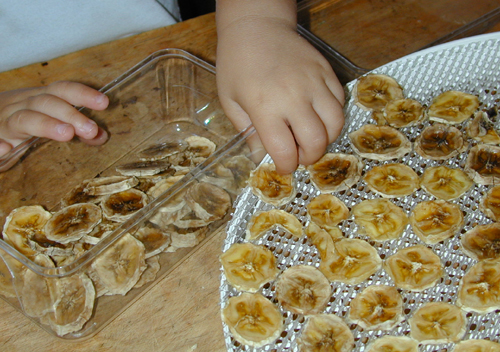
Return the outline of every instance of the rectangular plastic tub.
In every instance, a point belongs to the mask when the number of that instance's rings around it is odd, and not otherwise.
[[[232,211],[232,203],[254,166],[245,140],[254,131],[252,127],[238,134],[222,111],[217,97],[214,67],[181,50],[167,49],[153,54],[102,89],[110,98],[110,107],[102,112],[81,110],[109,132],[109,140],[102,146],[89,146],[77,140],[65,143],[34,138],[19,147],[0,163],[0,167],[14,166],[0,174],[0,224],[3,228],[0,253],[0,296],[51,334],[68,340],[92,336],[192,253],[200,243],[207,239],[226,223]],[[156,147],[155,152],[171,151],[159,161],[143,161],[153,159],[152,146]],[[109,180],[107,176],[123,176],[102,186],[95,181]],[[130,163],[136,163],[134,167],[123,168]],[[153,172],[146,171],[154,163]]]
[[[489,0],[463,0],[458,3],[454,0],[405,0],[389,2],[382,0],[301,0],[298,7],[299,32],[319,49],[327,58],[344,84],[373,69],[399,58],[425,48],[457,39],[483,33],[500,21],[500,7],[498,2]]]

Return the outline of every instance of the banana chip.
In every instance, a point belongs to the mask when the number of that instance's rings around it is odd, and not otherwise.
[[[225,216],[231,206],[231,198],[227,191],[213,184],[205,182],[199,182],[190,187],[185,194],[185,198],[186,202],[196,215],[199,218],[206,221],[213,221],[221,219]]]
[[[435,244],[459,233],[463,226],[464,222],[464,217],[459,205],[442,200],[435,200],[431,201],[422,201],[415,206],[411,212],[409,219],[412,228],[415,234],[423,241],[428,244]]]
[[[239,155],[228,158],[226,161],[223,161],[223,165],[231,171],[233,175],[235,181],[238,188],[242,188],[245,187],[249,178],[251,173],[256,167],[255,163],[247,157],[243,155]]]
[[[412,149],[411,143],[405,135],[393,127],[387,126],[382,126],[367,124],[357,130],[349,134],[352,149],[360,156],[368,159],[384,161],[400,158],[409,153]]]
[[[384,118],[388,125],[393,127],[398,128],[413,126],[421,122],[425,117],[423,105],[419,102],[413,99],[397,99],[395,100],[389,101],[383,109]]]
[[[157,228],[153,226],[143,226],[132,235],[139,240],[144,245],[145,249],[145,258],[147,259],[160,253],[164,251],[172,242],[171,235],[167,232],[163,230]]]
[[[496,222],[500,221],[500,185],[491,188],[487,193],[482,199],[479,205],[480,210],[489,218]]]
[[[373,199],[365,200],[353,206],[352,213],[354,216],[354,221],[359,227],[361,233],[366,235],[375,241],[383,241],[395,239],[401,236],[403,232],[409,223],[408,217],[402,208],[396,205],[389,200],[384,198]]]
[[[355,103],[363,109],[381,111],[386,105],[390,101],[403,98],[403,90],[397,81],[391,77],[381,74],[368,74],[359,78],[358,78],[351,94],[355,97]]]
[[[500,352],[500,343],[484,339],[469,339],[471,340],[466,340],[458,342],[455,346],[452,352]]]
[[[177,141],[171,141],[155,144],[150,145],[146,148],[142,149],[138,152],[138,155],[141,160],[148,161],[146,160],[153,161],[163,159],[169,156],[182,152],[186,150],[188,146],[188,142],[181,140]]]
[[[457,342],[461,340],[465,333],[466,329],[466,318],[464,313],[455,305],[443,302],[430,302],[421,306],[413,315],[409,320],[411,337],[418,341],[423,345],[430,344],[435,344]]]
[[[455,127],[438,123],[425,128],[415,140],[414,148],[417,153],[425,159],[436,160],[447,160],[456,156],[462,152],[465,151],[468,145],[461,131]]]
[[[480,142],[487,144],[500,144],[500,131],[497,126],[498,126],[498,114],[497,109],[493,108],[487,111],[479,111],[474,114],[474,118],[468,123],[467,128],[467,132],[468,136]]]
[[[367,287],[350,301],[350,309],[348,319],[352,322],[359,325],[364,329],[371,330],[390,330],[403,320],[403,301],[401,295],[395,287],[383,285],[372,285]]]
[[[381,268],[382,261],[375,248],[364,240],[356,239],[343,238],[334,243],[335,250],[328,253],[325,259],[322,258],[319,268],[322,273],[331,281],[337,281],[349,284],[358,284],[367,279]]]
[[[500,183],[500,147],[490,145],[478,144],[470,149],[466,162],[464,171],[477,183],[483,185],[495,185]]]
[[[500,309],[500,262],[497,260],[482,260],[477,263],[468,270],[466,274],[462,277],[458,291],[457,301],[457,305],[467,312],[475,312],[481,314],[485,314]]]
[[[425,169],[424,173],[422,174],[420,184],[423,189],[432,195],[439,199],[448,200],[452,200],[460,197],[472,187],[474,183],[465,172],[459,169],[450,168],[444,165],[429,167]]]
[[[385,335],[375,340],[367,346],[366,352],[418,352],[418,342],[408,337],[404,336],[395,336]]]
[[[104,217],[109,220],[119,222],[123,222],[131,217],[148,204],[148,196],[143,192],[136,189],[130,189],[128,190],[112,194],[106,196],[101,203],[101,205]]]
[[[48,314],[53,312],[54,308],[53,306],[54,302],[51,297],[50,288],[53,283],[56,279],[40,275],[28,268],[25,272],[23,280],[23,286],[21,290],[21,295],[20,299],[23,310],[29,317],[41,318]],[[39,254],[34,257],[34,262],[39,265],[50,268],[55,266],[51,259],[47,256],[43,254]]]
[[[282,228],[292,234],[295,238],[299,238],[303,235],[302,223],[298,220],[296,216],[283,210],[277,209],[272,209],[268,211],[261,211],[254,213],[248,222],[246,232],[246,240],[250,241],[258,239],[268,231],[276,227]]]
[[[463,92],[450,90],[442,93],[435,97],[428,109],[427,113],[429,120],[449,124],[459,124],[472,116],[479,106],[479,100],[477,96]]]
[[[328,303],[332,293],[332,289],[329,281],[316,267],[308,265],[294,265],[283,271],[278,278],[276,284],[276,296],[282,307],[287,310],[293,313],[307,315],[316,314],[321,313]]]
[[[252,192],[265,202],[276,206],[280,206],[285,204],[294,198],[296,193],[296,182],[293,174],[281,175],[276,172],[275,164],[263,163],[256,169],[251,172],[248,183],[251,188]]]
[[[500,259],[500,223],[490,223],[492,224],[478,225],[465,233],[461,238],[461,248],[464,253],[470,257],[477,260],[494,259]]]
[[[145,250],[144,245],[130,234],[126,234],[118,240],[97,257],[92,264],[92,267],[98,276],[100,281],[111,294],[118,294],[125,295],[138,281],[142,273],[146,269],[145,256]]]
[[[393,280],[397,287],[411,291],[422,291],[435,285],[444,275],[444,269],[439,256],[435,254],[432,250],[422,245],[413,246],[398,250],[396,253],[390,256],[385,260],[384,265],[385,270]]]
[[[227,305],[222,311],[222,320],[227,325],[235,340],[243,344],[255,347],[260,347],[270,343],[278,338],[283,330],[283,318],[277,306],[268,299],[259,293],[245,293],[237,296],[229,298]]]
[[[307,166],[307,170],[309,171],[311,182],[323,193],[344,191],[356,184],[360,178],[363,167],[363,162],[354,155],[339,153],[326,153],[322,158],[312,165]]]
[[[337,226],[341,221],[345,220],[349,217],[350,213],[348,208],[340,199],[333,195],[329,194],[320,194],[320,195],[312,199],[306,207],[308,216],[312,222],[323,228],[331,228]]]
[[[220,261],[223,267],[227,281],[235,288],[242,291],[255,292],[259,290],[264,284],[273,280],[278,275],[279,271],[276,263],[276,259],[272,252],[264,246],[252,244],[253,243],[235,243],[226,251],[220,257]]]
[[[86,183],[85,190],[86,193],[92,196],[97,196],[111,194],[116,193],[127,190],[131,188],[136,186],[139,182],[138,178],[134,176],[111,176],[107,177],[102,177],[91,180]]]
[[[309,316],[307,322],[300,335],[298,342],[301,352],[321,352],[325,351],[332,352],[349,352],[353,350],[354,346],[354,338],[352,332],[344,321],[339,317],[333,314],[318,314]]]
[[[305,233],[307,237],[311,240],[311,242],[317,249],[321,258],[324,260],[328,257],[331,252],[335,250],[334,243],[338,240],[344,237],[342,232],[339,227],[323,228],[311,221],[306,228]]]
[[[0,250],[0,294],[8,298],[17,296],[16,288],[16,284],[19,284],[19,287],[22,286],[19,282],[23,283],[22,282],[26,269],[27,270],[26,266],[17,260],[13,258],[8,254],[2,250]]]
[[[365,174],[364,179],[371,191],[384,197],[391,198],[406,196],[411,194],[417,190],[420,186],[420,181],[419,177],[411,167],[400,163],[391,163],[374,167]]]
[[[155,280],[156,276],[160,269],[161,268],[158,255],[154,255],[146,259],[146,263],[147,267],[143,273],[142,274],[140,278],[134,286],[134,288],[139,288],[154,280]]]

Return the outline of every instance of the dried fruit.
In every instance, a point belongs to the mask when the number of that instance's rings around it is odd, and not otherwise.
[[[24,283],[22,287],[20,297],[22,308],[24,313],[31,317],[40,318],[53,311],[53,301],[50,295],[50,287],[56,279],[43,276],[29,269],[26,269],[23,280]],[[55,266],[51,259],[46,255],[42,254],[38,254],[33,258],[34,263],[48,268],[55,267]]]
[[[279,271],[276,263],[276,259],[273,253],[269,249],[262,245],[257,245],[248,242],[244,243],[236,243],[230,246],[230,248],[220,255],[220,259],[227,281],[235,288],[242,291],[256,292],[266,283],[273,280],[278,275]]]
[[[471,267],[462,278],[459,286],[457,300],[457,305],[467,312],[475,312],[481,314],[485,314],[500,309],[500,262],[497,260],[482,260]]]
[[[490,223],[492,224],[478,225],[465,233],[461,238],[462,251],[470,257],[477,260],[494,259],[500,259],[500,223]]]
[[[22,283],[23,277],[26,270],[26,266],[2,250],[0,250],[0,294],[8,298],[17,296],[16,289],[16,284],[20,282]],[[23,285],[19,285],[20,287]]]
[[[479,108],[479,100],[476,96],[463,92],[450,90],[442,93],[435,97],[428,109],[427,113],[429,120],[449,124],[458,124],[464,121],[473,115],[473,113]]]
[[[353,350],[354,346],[354,338],[349,328],[341,318],[333,314],[317,314],[309,316],[306,324],[302,330],[298,343],[301,352],[320,352],[324,351],[337,352],[349,352]]]
[[[465,171],[476,183],[484,185],[497,185],[500,181],[500,147],[489,145],[478,144],[470,149],[466,162]]]
[[[85,188],[86,193],[92,196],[97,196],[104,195],[121,192],[129,189],[136,186],[139,182],[138,178],[134,176],[110,176],[108,177],[104,177],[96,178],[87,182]]]
[[[278,308],[268,299],[259,293],[245,293],[237,296],[229,298],[226,306],[222,311],[222,320],[227,325],[235,340],[243,344],[255,347],[261,347],[273,341],[279,337],[283,330],[283,318]]]
[[[487,144],[500,144],[500,132],[498,129],[498,123],[497,119],[498,115],[497,109],[493,108],[487,111],[479,111],[474,114],[474,118],[468,123],[467,128],[467,132],[468,136],[480,142]]]
[[[120,165],[116,167],[116,171],[122,175],[127,176],[136,176],[140,177],[149,176],[155,175],[165,171],[171,168],[171,163],[166,160],[156,160],[154,161],[136,161]]]
[[[403,301],[401,295],[395,287],[384,285],[372,285],[367,287],[353,298],[350,303],[350,309],[348,319],[352,322],[359,325],[364,329],[371,330],[390,330],[403,320]]]
[[[137,153],[140,159],[146,161],[146,160],[153,161],[163,159],[167,157],[184,151],[188,148],[188,143],[185,141],[179,140],[177,141],[171,141],[154,144],[150,145],[146,148],[142,149]]]
[[[247,157],[243,155],[237,155],[230,158],[224,161],[223,160],[223,165],[231,171],[233,175],[235,181],[238,188],[242,188],[245,187],[250,176],[250,173],[254,170],[256,166],[254,162]]]
[[[435,254],[432,250],[422,245],[413,246],[398,250],[396,253],[388,257],[384,263],[384,268],[393,280],[397,287],[411,291],[422,291],[435,285],[444,275],[444,269],[439,256]]]
[[[430,201],[422,201],[415,206],[411,212],[409,219],[410,223],[415,234],[423,241],[428,244],[435,244],[453,236],[458,233],[462,229],[464,222],[464,217],[459,205],[442,200],[432,200]]]
[[[334,242],[334,251],[327,253],[327,257],[321,260],[319,268],[322,273],[331,281],[337,281],[349,284],[357,284],[365,280],[380,269],[382,265],[382,261],[375,248],[364,240],[344,238]]]
[[[253,193],[259,197],[264,202],[277,206],[285,204],[295,197],[295,179],[293,174],[281,175],[276,172],[275,164],[263,163],[256,169],[251,172],[248,183]]]
[[[265,233],[276,226],[287,231],[297,238],[301,237],[303,233],[302,224],[294,215],[283,210],[277,209],[272,209],[268,211],[259,211],[253,214],[247,225],[246,234],[246,240],[252,241],[258,239]]]
[[[316,247],[322,259],[325,260],[329,254],[334,250],[334,242],[342,238],[344,238],[341,230],[337,227],[333,227],[325,229],[322,228],[313,222],[311,221],[308,225],[305,231],[306,236],[310,239],[312,244]]]
[[[406,98],[408,99],[398,99],[390,101],[387,103],[383,110],[384,118],[387,123],[391,126],[397,128],[407,127],[415,125],[422,121],[424,117],[424,108],[422,104],[416,100]]]
[[[418,352],[418,342],[413,339],[409,338],[405,336],[395,336],[385,335],[375,340],[367,346],[367,352]]]
[[[366,235],[376,241],[383,241],[399,238],[409,223],[408,217],[401,207],[396,205],[387,199],[379,199],[365,200],[353,206],[352,211],[355,223],[359,226],[361,233]]]
[[[276,296],[282,307],[287,310],[293,313],[307,315],[320,313],[326,306],[330,298],[332,291],[329,280],[314,266],[306,265],[294,265],[283,271],[278,278],[276,284]]]
[[[436,160],[446,160],[456,156],[465,150],[468,146],[461,131],[453,126],[441,124],[435,124],[425,128],[415,140],[414,148],[417,153],[425,159]]]
[[[469,340],[464,340],[457,343],[454,348],[452,352],[500,352],[500,343],[484,339],[471,339]]]
[[[409,166],[399,163],[391,163],[374,167],[365,174],[364,180],[367,184],[369,189],[379,195],[390,198],[406,196],[411,194],[419,188],[420,184],[420,179],[414,170]]]
[[[488,217],[494,221],[500,221],[500,185],[491,188],[487,193],[482,199],[479,205],[479,207],[484,214]]]
[[[200,219],[207,221],[213,221],[221,219],[226,215],[231,205],[231,198],[227,191],[215,185],[205,182],[198,182],[190,187],[185,194],[185,200],[188,205]]]
[[[320,194],[320,195],[312,199],[306,207],[308,216],[312,222],[323,228],[330,228],[338,225],[342,221],[348,218],[350,213],[347,207],[340,199],[333,195],[329,194]]]
[[[101,203],[103,214],[105,218],[112,221],[123,222],[131,217],[148,204],[148,196],[143,192],[136,189],[130,189],[128,190],[116,193],[106,196]]]
[[[353,89],[352,95],[355,97],[356,106],[357,105],[366,110],[382,110],[386,105],[390,101],[403,98],[403,90],[397,81],[391,77],[381,74],[368,74],[357,79],[357,81]]]
[[[143,226],[136,231],[133,235],[136,238],[144,245],[145,249],[145,258],[147,259],[160,253],[164,251],[172,242],[170,233],[161,229],[157,228],[153,226]]]
[[[452,200],[461,196],[471,188],[474,183],[473,182],[464,171],[454,168],[450,168],[444,165],[443,165],[426,168],[421,178],[420,184],[422,188],[432,195],[439,199],[448,200]]]
[[[312,165],[307,166],[307,170],[309,171],[311,181],[322,193],[333,192],[339,192],[348,189],[358,182],[363,168],[363,162],[354,155],[339,153],[326,153],[322,158]]]
[[[366,124],[359,129],[349,134],[352,149],[360,156],[369,159],[384,161],[399,158],[409,153],[412,148],[411,143],[405,135],[393,127],[387,126],[381,126]]]
[[[466,317],[460,308],[452,304],[443,302],[430,302],[421,306],[413,315],[409,320],[411,337],[423,344],[434,344],[456,342],[460,341],[465,334],[466,322]]]

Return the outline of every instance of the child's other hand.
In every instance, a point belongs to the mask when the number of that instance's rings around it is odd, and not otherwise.
[[[299,164],[308,165],[317,161],[324,153],[328,144],[334,141],[340,133],[344,123],[343,111],[344,91],[327,60],[309,43],[296,32],[295,23],[280,18],[252,16],[247,16],[233,22],[218,31],[217,72],[217,81],[220,100],[225,112],[237,129],[241,130],[252,122],[264,147],[275,163],[279,173],[292,173]]]
[[[95,110],[105,110],[109,103],[107,96],[85,85],[75,82],[61,81],[42,87],[30,88],[8,91],[0,93],[0,156],[4,155],[23,141],[33,136],[49,138],[58,141],[68,141],[77,136],[87,144],[96,145],[103,144],[107,139],[107,133],[94,122],[77,110],[74,106],[85,107]]]

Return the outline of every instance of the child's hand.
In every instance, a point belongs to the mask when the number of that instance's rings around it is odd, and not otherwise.
[[[78,111],[74,106],[85,107],[95,110],[103,110],[108,106],[109,101],[107,96],[83,84],[72,82],[61,81],[42,87],[14,90],[0,93],[0,157],[25,140],[33,136],[43,137],[59,141],[68,141],[77,135],[84,143],[95,145],[103,144],[107,139],[107,133],[102,129],[98,127],[96,123]]]
[[[289,173],[294,171],[299,164],[309,165],[317,161],[324,153],[328,144],[334,141],[339,135],[344,123],[343,111],[344,91],[327,60],[310,44],[296,33],[295,22],[278,17],[245,16],[223,27],[218,26],[217,77],[219,96],[224,110],[237,129],[241,130],[252,122],[264,147],[273,159],[279,173]]]

